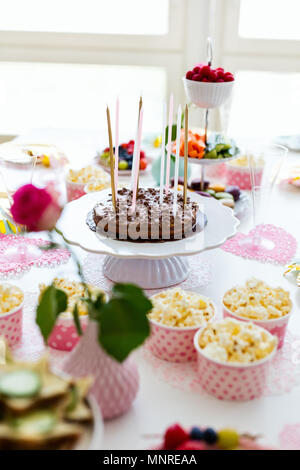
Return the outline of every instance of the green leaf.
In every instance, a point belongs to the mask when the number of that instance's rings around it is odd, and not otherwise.
[[[55,324],[56,320],[60,313],[64,312],[67,308],[67,297],[66,293],[61,290],[54,287],[54,285],[50,285],[42,294],[37,309],[36,322],[40,329],[42,336],[46,342],[50,335]]]
[[[132,350],[141,345],[150,333],[150,328],[147,313],[152,309],[152,304],[139,287],[129,284],[116,284],[112,291],[112,297],[109,302],[100,306],[100,313],[99,320],[100,324],[99,333],[99,341],[106,352],[120,362],[126,359],[126,358]]]
[[[75,325],[78,335],[82,335],[81,323],[80,322],[78,310],[78,307],[77,302],[74,307],[73,312],[72,312]]]

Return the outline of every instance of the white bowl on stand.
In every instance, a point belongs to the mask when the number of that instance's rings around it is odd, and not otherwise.
[[[128,282],[135,283],[141,287],[150,289],[167,287],[182,282],[189,275],[189,268],[187,257],[220,246],[229,238],[236,234],[239,222],[233,214],[232,210],[222,205],[216,199],[203,197],[195,193],[189,193],[191,199],[199,204],[200,210],[206,214],[208,221],[204,230],[181,240],[154,243],[146,242],[138,243],[122,240],[111,239],[93,232],[86,223],[86,216],[100,200],[107,200],[110,190],[104,190],[99,193],[91,193],[69,203],[65,208],[56,228],[58,232],[62,235],[67,243],[78,246],[89,252],[107,255],[103,264],[103,273],[114,282]]]
[[[217,83],[219,82],[201,82],[187,79],[186,77],[183,77],[183,81],[186,94],[190,102],[202,108],[209,109],[215,108],[220,106],[228,100],[232,92],[235,81]]]

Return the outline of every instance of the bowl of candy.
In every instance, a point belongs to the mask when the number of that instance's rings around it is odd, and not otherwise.
[[[234,84],[234,77],[232,73],[226,71],[221,67],[214,69],[209,65],[205,64],[198,64],[193,69],[188,71],[183,79],[185,91],[189,101],[200,107],[208,109],[220,106],[230,97]]]

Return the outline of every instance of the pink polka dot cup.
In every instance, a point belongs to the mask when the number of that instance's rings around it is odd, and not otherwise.
[[[65,351],[71,351],[77,344],[80,338],[77,332],[74,322],[73,317],[62,317],[57,320],[57,322],[48,340],[48,344],[51,348],[60,350]],[[85,331],[88,321],[88,316],[86,315],[84,316],[80,316],[80,321],[82,330]]]
[[[251,190],[252,185],[251,182],[251,177],[250,168],[246,167],[235,166],[232,164],[228,163],[226,173],[226,182],[227,186],[238,186],[242,190]],[[255,186],[260,186],[262,180],[263,172],[263,168],[255,168],[254,171],[254,176]]]
[[[67,201],[70,202],[79,198],[86,194],[85,189],[84,190],[86,183],[76,183],[72,182],[67,179],[66,180],[66,187],[67,197]]]
[[[245,317],[237,315],[230,311],[223,303],[223,318],[230,317],[240,321],[246,321],[251,322],[265,329],[278,338],[278,350],[283,346],[287,327],[292,311],[288,314],[281,317],[277,319],[263,320],[255,320],[249,319]]]
[[[195,333],[199,330],[199,326],[187,327],[178,327],[168,326],[157,322],[152,319],[149,319],[151,328],[151,335],[147,342],[147,345],[152,354],[161,359],[171,362],[181,363],[193,361],[196,361],[196,352],[194,346],[194,339]],[[217,312],[214,304],[214,312]],[[213,316],[210,321],[214,318]]]
[[[12,347],[19,343],[21,339],[22,335],[23,306],[24,300],[20,305],[9,312],[4,314],[0,314],[0,337],[3,337],[6,341],[8,347]]]
[[[199,338],[201,331],[199,329],[194,338],[194,343],[197,353],[197,368],[202,387],[207,393],[214,396],[220,400],[239,401],[245,401],[254,399],[259,397],[263,394],[269,370],[270,364],[277,350],[277,347],[265,358],[254,363],[246,364],[221,363],[204,355],[199,345]]]

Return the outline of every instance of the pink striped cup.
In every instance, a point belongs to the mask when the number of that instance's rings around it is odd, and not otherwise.
[[[51,348],[60,350],[65,351],[71,351],[77,344],[80,338],[78,334],[75,326],[74,321],[72,316],[68,317],[60,317],[57,321],[48,340],[48,344]],[[88,315],[81,315],[80,318],[81,327],[84,332],[86,328],[88,321]]]
[[[203,331],[199,330],[194,337],[194,345],[197,351],[197,366],[199,378],[203,389],[209,394],[214,396],[220,400],[243,401],[251,400],[262,396],[268,374],[271,361],[276,353],[277,347],[265,358],[254,363],[246,364],[232,364],[222,363],[214,359],[209,358],[203,354],[202,350],[199,345],[199,337]]]
[[[277,319],[263,320],[256,320],[237,315],[229,310],[223,303],[223,318],[229,317],[233,318],[237,320],[242,321],[251,322],[265,329],[278,338],[278,349],[280,349],[283,345],[287,327],[290,317],[292,313],[292,309],[289,314],[283,316]]]
[[[24,299],[21,304],[9,312],[4,314],[0,314],[0,337],[2,336],[6,341],[8,347],[12,347],[16,345],[21,339],[22,335],[22,329],[23,309]]]
[[[229,163],[228,162],[226,173],[226,182],[227,186],[232,186],[230,185],[237,186],[243,190],[251,190],[252,185],[251,182],[251,175],[249,167],[241,167],[235,166]],[[255,186],[260,186],[262,180],[263,172],[263,168],[256,168],[254,171]]]
[[[193,343],[195,334],[198,330],[204,328],[199,326],[187,327],[178,327],[168,326],[150,319],[149,318],[151,329],[151,335],[147,342],[148,349],[157,357],[166,361],[180,363],[196,361],[196,352],[194,348],[194,343]],[[214,313],[216,312],[216,308],[212,301],[209,299],[212,304],[214,309]],[[214,316],[209,320],[212,321]]]
[[[79,198],[86,194],[85,189],[84,190],[86,183],[76,183],[72,182],[67,179],[66,180],[66,187],[67,197],[67,201],[70,202]]]

